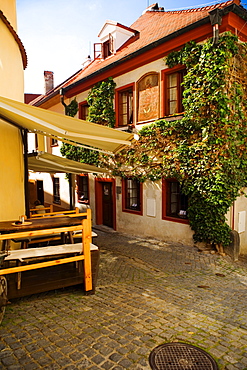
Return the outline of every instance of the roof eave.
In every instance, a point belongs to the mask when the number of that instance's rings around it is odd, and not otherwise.
[[[98,70],[87,76],[86,76],[70,85],[64,88],[64,90],[65,96],[67,91],[69,91],[83,83],[107,71],[124,63],[129,60],[134,58],[166,42],[200,26],[210,22],[209,16],[206,17],[190,25],[176,31],[150,44],[149,44],[133,53],[126,56]]]
[[[70,91],[82,84],[116,67],[149,51],[154,48],[159,46],[168,41],[169,41],[205,24],[210,23],[210,14],[215,11],[215,9],[209,13],[209,15],[193,23],[170,34],[138,50],[133,53],[126,56],[98,70],[89,75],[84,77],[68,86],[63,88],[64,95]],[[234,3],[222,9],[219,8],[222,16],[226,15],[230,12],[234,13],[243,19],[247,21],[247,11],[243,7]],[[40,106],[51,98],[59,94],[59,91],[54,91],[53,93],[40,101],[39,104]]]

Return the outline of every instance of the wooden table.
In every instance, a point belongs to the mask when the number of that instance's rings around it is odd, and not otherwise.
[[[16,225],[12,225],[17,220],[5,221],[0,222],[0,234],[4,234],[17,233],[27,231],[32,231],[48,229],[55,228],[74,226],[81,224],[82,220],[86,218],[85,214],[78,214],[71,216],[51,217],[47,217],[35,219],[26,219],[25,223],[29,222],[32,224]],[[65,241],[64,238],[64,232],[61,232],[61,241],[63,245]],[[6,244],[7,241],[3,241],[3,250],[7,249]]]
[[[79,245],[79,249],[75,251],[71,251],[72,245],[67,245],[67,250],[61,250],[66,249],[66,245],[42,248],[18,249],[20,265],[13,267],[4,266],[0,271],[0,275],[5,276],[13,276],[17,273],[17,289],[13,285],[12,294],[10,291],[10,297],[18,297],[67,286],[84,283],[85,291],[95,291],[92,282],[91,253],[92,230],[91,221],[91,211],[89,208],[86,213],[77,215],[57,217],[50,217],[39,219],[29,219],[26,221],[31,223],[18,226],[12,225],[13,221],[6,221],[0,222],[0,238],[3,242],[17,238],[41,236],[46,234],[51,235],[57,233],[80,231],[82,232],[82,239]],[[60,265],[74,266],[74,262],[83,263],[83,272],[81,273],[78,269],[71,271],[70,275],[65,275],[70,272],[62,268],[59,270]],[[25,253],[34,251],[37,252],[42,261],[40,262],[36,260],[36,253],[28,264],[22,265],[21,257],[26,258]],[[26,274],[34,272],[36,275],[27,275],[27,280],[20,278],[23,272]],[[44,268],[49,272],[38,276],[38,271],[43,269]],[[17,256],[11,255],[11,250],[9,250],[9,254],[7,258],[11,260]],[[47,252],[52,259],[47,260],[45,259]],[[64,257],[59,257],[60,248]],[[94,251],[99,256],[98,248]],[[53,275],[49,279],[49,273]],[[45,253],[41,254],[44,248]],[[54,260],[51,256],[54,255]]]

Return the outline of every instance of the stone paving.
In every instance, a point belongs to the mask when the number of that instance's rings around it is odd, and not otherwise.
[[[101,249],[101,261],[96,294],[87,296],[77,287],[54,291],[15,300],[7,308],[0,330],[0,369],[16,370],[53,369],[88,369],[92,370],[105,369],[128,369],[145,370],[150,369],[148,358],[152,349],[161,344],[169,342],[185,342],[199,347],[208,352],[217,362],[220,370],[247,370],[247,317],[246,313],[247,291],[247,263],[243,261],[232,262],[230,258],[212,254],[199,253],[197,248],[171,244],[155,240],[133,237],[103,229],[96,231],[98,235],[96,243]],[[180,369],[191,370],[187,366]]]

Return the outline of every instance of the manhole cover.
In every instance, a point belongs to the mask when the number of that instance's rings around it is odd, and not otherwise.
[[[199,348],[189,344],[177,342],[160,345],[151,351],[149,358],[150,367],[154,370],[217,370],[218,367],[214,359],[206,352]]]

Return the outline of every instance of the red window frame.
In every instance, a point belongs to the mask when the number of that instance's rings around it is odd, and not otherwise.
[[[162,219],[174,222],[182,223],[187,224],[189,223],[187,216],[188,215],[182,214],[184,213],[179,214],[180,212],[179,206],[181,206],[181,201],[187,201],[180,199],[186,197],[184,194],[181,198],[181,193],[179,187],[179,183],[176,179],[172,178],[169,179],[162,179]],[[178,191],[176,195],[174,192],[172,194],[172,188],[171,184],[175,184],[173,183],[178,184]],[[172,214],[171,209],[171,202],[173,202],[175,207],[177,207],[177,211],[176,215]],[[180,211],[187,211],[187,205],[182,207],[186,209]],[[188,203],[188,198],[187,200]]]
[[[122,127],[130,125],[134,124],[133,123],[134,103],[133,95],[134,97],[134,89],[135,85],[136,84],[133,83],[126,85],[115,90],[115,101],[116,121],[116,127]],[[127,99],[127,105],[126,114],[124,111],[122,105],[123,105],[122,96],[125,93],[129,94],[128,98]],[[127,117],[124,123],[124,115],[127,116]],[[132,104],[130,103],[129,99],[132,99]],[[132,106],[132,111],[131,108],[131,104]],[[132,94],[129,93],[132,92]]]
[[[184,66],[175,66],[177,67],[167,69],[162,71],[163,97],[162,112],[163,116],[170,116],[181,113],[181,115],[184,111],[184,110],[182,102],[183,96],[182,97],[183,91],[183,86],[180,85],[183,81],[184,75],[186,74],[186,70]],[[174,75],[176,80],[176,84],[172,86],[169,86],[169,78],[172,76],[170,75]],[[172,99],[171,100],[172,89],[176,89],[176,98]],[[175,109],[173,110],[172,111],[171,104],[173,102],[175,102]],[[170,95],[169,93],[170,90]]]
[[[143,184],[137,180],[135,179],[129,178],[125,178],[127,179],[122,179],[122,208],[123,212],[134,213],[132,214],[142,215],[143,213]],[[133,188],[130,188],[130,181],[136,182],[134,183],[138,186],[137,191],[137,195],[132,198],[132,200],[138,201],[134,204],[137,204],[137,207],[133,207],[133,208],[129,205],[128,205],[130,201],[130,197],[129,195],[132,189],[133,192]]]
[[[54,138],[50,138],[50,145],[51,147],[55,147],[58,146],[58,140]]]
[[[88,111],[89,105],[87,101],[82,101],[84,102],[79,103],[79,119],[86,120],[87,120]]]

